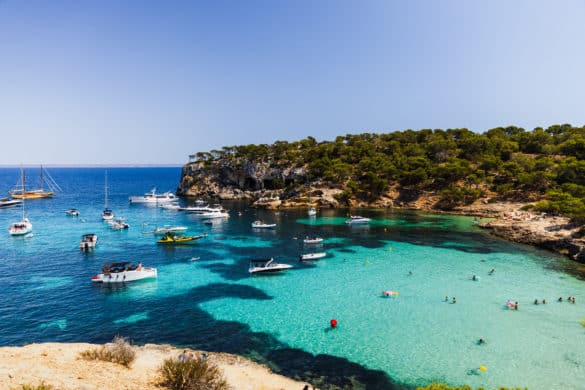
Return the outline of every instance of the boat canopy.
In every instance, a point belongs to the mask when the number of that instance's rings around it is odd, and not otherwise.
[[[135,270],[137,266],[130,262],[119,262],[117,263],[107,263],[103,265],[102,271],[104,274],[113,273],[119,273],[119,272]]]

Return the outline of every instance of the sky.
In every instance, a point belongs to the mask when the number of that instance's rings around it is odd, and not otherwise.
[[[332,140],[339,135],[402,130],[466,128],[480,133],[498,126],[516,125],[527,129],[565,123],[585,125],[585,2],[580,0],[547,1],[533,0],[351,0],[216,0],[202,1],[124,0],[0,0],[0,164],[102,165],[131,164],[184,164],[190,154],[235,145],[293,141],[312,136],[319,141]]]

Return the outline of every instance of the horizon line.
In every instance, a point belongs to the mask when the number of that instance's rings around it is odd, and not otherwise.
[[[41,166],[49,168],[130,168],[128,167],[137,168],[177,167],[181,167],[187,163],[175,164],[131,164],[133,163],[125,164],[36,164],[28,163],[26,164],[0,164],[0,168],[37,168]]]

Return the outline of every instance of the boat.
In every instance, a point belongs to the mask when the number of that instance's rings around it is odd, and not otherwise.
[[[251,224],[252,228],[275,228],[276,226],[276,224],[275,223],[271,224],[265,223],[264,222],[260,220],[256,220]]]
[[[169,204],[164,204],[160,205],[160,207],[168,210],[180,210],[181,207],[178,204],[174,203],[167,203]]]
[[[135,265],[130,262],[119,262],[117,263],[106,263],[102,268],[102,272],[96,275],[91,278],[92,282],[103,283],[120,283],[148,279],[157,279],[157,268],[143,267],[141,263]]]
[[[316,253],[300,254],[300,259],[301,261],[306,260],[315,260],[321,258],[326,257],[326,252],[320,252]]]
[[[211,208],[208,203],[202,200],[196,200],[192,206],[179,207],[178,210],[180,211],[184,211],[188,213],[197,213],[206,212],[210,210]]]
[[[8,229],[9,234],[15,236],[23,236],[29,234],[32,230],[32,225],[28,218],[26,218],[25,213],[25,204],[24,199],[21,203],[22,207],[22,220],[11,224]]]
[[[94,248],[97,243],[98,239],[97,234],[90,233],[92,234],[85,234],[83,235],[79,246],[82,251],[86,251]]]
[[[70,216],[79,216],[80,214],[78,210],[73,208],[74,209],[70,209],[64,212],[66,213],[66,214]]]
[[[292,268],[292,266],[288,264],[276,263],[273,258],[268,258],[264,259],[254,259],[250,261],[249,268],[249,274],[261,274],[278,272],[286,270]]]
[[[351,215],[350,218],[345,221],[345,223],[350,224],[363,224],[368,223],[372,220],[369,218],[359,216],[355,216]]]
[[[130,196],[129,200],[131,204],[167,204],[171,203],[178,202],[178,197],[173,193],[169,192],[165,192],[161,194],[156,194],[156,187],[151,190],[151,191],[147,193],[142,196]]]
[[[317,212],[317,211],[314,207],[310,206],[312,207],[309,207],[308,212],[307,211],[308,215],[309,216],[316,216]]]
[[[104,209],[102,213],[102,219],[106,221],[113,220],[114,216],[114,214],[112,210],[108,208],[108,195],[107,174],[107,170],[105,173],[104,199],[105,197],[104,208]]]
[[[7,208],[16,206],[22,203],[24,201],[21,199],[12,199],[5,197],[1,198],[0,199],[0,208]]]
[[[162,235],[168,233],[175,233],[185,231],[187,230],[187,227],[181,226],[175,226],[173,227],[169,226],[166,226],[162,227],[155,227],[155,228],[152,232],[153,234],[158,235]]]
[[[323,238],[319,237],[305,237],[307,238],[303,239],[303,243],[308,244],[319,244],[323,242]]]
[[[181,234],[173,233],[166,233],[161,239],[157,240],[157,243],[162,244],[180,244],[192,242],[196,241],[207,236],[206,234],[193,236],[186,236]]]
[[[27,189],[26,186],[25,173],[24,168],[21,167],[21,177],[16,187],[9,192],[12,197],[16,199],[33,199],[50,198],[57,192],[63,191],[41,164],[40,173],[40,183],[38,189]],[[45,191],[43,187],[45,185],[48,187],[49,191]]]
[[[197,214],[195,214],[199,217],[206,219],[226,218],[230,218],[228,213],[225,209],[221,208],[213,208],[208,211]]]
[[[115,220],[109,220],[108,223],[114,230],[120,230],[127,229],[131,226],[126,222],[125,222],[124,218],[120,217]]]

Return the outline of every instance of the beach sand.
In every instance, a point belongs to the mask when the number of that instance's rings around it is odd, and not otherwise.
[[[20,388],[23,384],[37,385],[43,382],[59,389],[71,389],[94,390],[107,388],[112,390],[133,389],[162,389],[156,385],[159,379],[158,370],[164,360],[170,358],[175,358],[183,351],[167,345],[148,344],[144,346],[135,346],[136,358],[130,368],[104,361],[89,361],[79,358],[80,352],[100,347],[100,345],[81,343],[43,343],[39,344],[31,344],[20,347],[0,347],[0,389]],[[222,353],[208,353],[208,360],[220,368],[230,386],[234,389],[242,390],[263,389],[267,390],[288,389],[301,390],[306,384],[271,372],[268,368],[243,357]],[[196,355],[201,351],[192,351]]]

